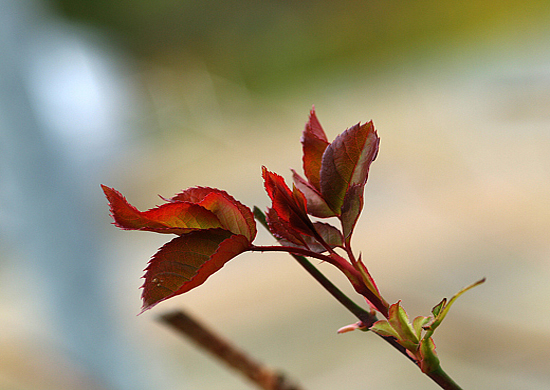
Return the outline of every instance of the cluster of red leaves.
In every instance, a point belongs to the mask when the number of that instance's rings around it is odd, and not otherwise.
[[[322,247],[324,251],[331,247],[349,244],[354,227],[363,207],[363,192],[367,179],[370,165],[378,155],[379,139],[372,122],[358,124],[346,130],[331,143],[327,141],[326,135],[315,114],[312,109],[301,140],[303,149],[303,169],[307,180],[293,170],[293,187],[292,192],[286,185],[281,177],[264,169],[263,174],[266,190],[273,202],[273,207],[268,212],[268,222],[272,233],[277,237],[299,246],[314,250],[309,243],[313,240],[317,248]],[[342,231],[331,225],[324,223],[312,223],[308,215],[320,218],[336,217],[341,220]]]
[[[366,183],[370,165],[378,153],[379,139],[372,123],[358,124],[346,130],[330,144],[313,110],[302,136],[304,178],[293,171],[293,189],[289,188],[282,177],[264,168],[262,172],[265,188],[273,203],[267,214],[269,229],[285,248],[300,248],[300,254],[330,252],[329,260],[343,271],[359,292],[362,278],[372,293],[362,294],[379,296],[362,263],[351,260],[355,267],[334,252],[332,248],[339,247],[348,249],[354,227],[363,207],[363,190]],[[174,234],[178,236],[166,244],[154,255],[145,271],[143,290],[143,310],[149,309],[159,302],[183,293],[201,284],[228,261],[242,252],[261,249],[252,244],[256,234],[256,226],[251,210],[223,191],[213,188],[196,187],[188,189],[168,200],[166,204],[141,212],[128,203],[120,193],[110,187],[102,186],[110,204],[111,212],[117,226],[124,229],[149,231]],[[310,216],[321,218],[335,217],[341,221],[341,230],[327,223],[311,221]]]
[[[143,301],[143,310],[147,310],[159,302],[188,291],[201,284],[212,274],[217,271],[228,261],[249,248],[256,235],[256,226],[251,210],[223,191],[212,188],[198,187],[190,188],[169,199],[167,203],[144,212],[138,210],[127,202],[119,192],[106,186],[102,186],[110,205],[115,224],[122,229],[151,231],[159,233],[169,233],[179,235],[166,244],[154,255],[145,271],[142,297]]]

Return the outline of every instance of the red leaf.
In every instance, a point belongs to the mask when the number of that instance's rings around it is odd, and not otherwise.
[[[309,235],[315,235],[313,225],[307,214],[307,209],[306,200],[303,194],[295,187],[290,191],[283,178],[276,174],[269,171],[263,166],[262,171],[265,188],[272,201],[272,208],[277,214],[278,218],[288,223],[296,230]]]
[[[188,202],[178,202],[161,205],[144,212],[139,211],[133,206],[117,191],[106,186],[102,185],[103,190],[110,204],[111,212],[117,226],[124,229],[131,230],[143,230],[161,233],[184,234],[194,230],[223,227],[219,219],[214,213],[201,206]]]
[[[206,187],[191,187],[172,197],[169,201],[173,202],[184,201],[194,203],[198,203],[202,200],[209,194],[215,191],[220,192],[225,192],[220,190],[212,188]]]
[[[287,246],[291,246],[303,248],[319,253],[327,251],[326,245],[333,247],[343,247],[343,241],[341,232],[336,228],[329,224],[318,222],[312,223],[318,235],[314,236],[301,233],[295,229],[288,223],[280,219],[273,209],[268,209],[266,217],[270,232],[276,237],[281,244]],[[317,237],[321,237],[325,244],[319,242]]]
[[[318,190],[320,190],[320,174],[322,157],[325,150],[329,144],[325,133],[321,125],[316,116],[314,108],[310,112],[309,120],[305,127],[301,140],[303,151],[303,167],[305,175],[311,185]]]
[[[363,207],[363,195],[364,185],[353,185],[348,189],[341,209],[342,213],[340,217],[342,225],[342,230],[345,238],[349,240]]]
[[[315,222],[314,225],[316,230],[326,243],[332,248],[337,247],[343,247],[343,240],[342,233],[335,227],[329,224],[321,222]]]
[[[341,232],[336,228],[332,225],[320,222],[315,222],[314,226],[317,232],[324,242],[326,244],[323,244],[317,239],[311,236],[302,235],[303,240],[305,244],[304,247],[314,252],[323,253],[327,251],[326,245],[332,248],[339,247],[343,247],[343,241]]]
[[[326,149],[322,159],[322,164],[320,176],[320,184],[321,194],[329,206],[337,215],[341,215],[346,195],[351,187],[359,185],[363,187],[366,182],[370,165],[377,155],[379,144],[379,139],[372,121],[362,125],[358,124],[348,129],[337,137]]]
[[[313,186],[293,170],[291,169],[293,173],[293,180],[295,185],[304,195],[306,199],[307,203],[307,213],[313,216],[321,218],[326,218],[331,217],[335,215],[321,195],[318,189]]]
[[[228,194],[224,191],[218,189],[205,187],[194,187],[186,190],[170,199],[171,202],[179,202],[184,201],[198,204],[208,210],[214,213],[218,218],[223,228],[230,231],[235,234],[241,234],[247,237],[251,241],[255,238],[256,232],[256,226],[253,214],[251,210]]]
[[[292,227],[289,223],[281,219],[280,219],[278,215],[274,209],[268,209],[266,216],[266,221],[268,225],[270,231],[273,235],[276,238],[280,241],[284,242],[285,245],[292,245],[300,247],[307,248],[303,235]]]
[[[244,235],[233,235],[229,231],[221,229],[210,229],[194,231],[176,238],[166,244],[154,255],[145,271],[142,297],[143,301],[143,307],[142,312],[151,308],[158,303],[167,299],[184,293],[204,283],[208,277],[220,269],[227,262],[250,247],[250,242]]]

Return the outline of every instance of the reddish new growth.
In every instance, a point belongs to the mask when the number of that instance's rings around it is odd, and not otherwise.
[[[119,192],[106,186],[102,187],[111,205],[111,211],[116,225],[122,229],[151,231],[159,233],[177,234],[177,236],[165,245],[154,255],[146,269],[143,286],[143,310],[147,310],[162,301],[185,292],[201,284],[212,274],[217,271],[228,261],[239,254],[249,249],[256,234],[256,227],[253,215],[249,208],[243,205],[225,192],[214,188],[195,187],[186,190],[171,199],[167,203],[144,212],[139,211],[127,202]]]
[[[255,246],[256,227],[252,211],[225,192],[214,188],[196,187],[188,189],[170,199],[164,204],[143,212],[136,210],[117,190],[102,186],[109,201],[112,215],[118,227],[129,230],[143,230],[177,235],[153,256],[145,271],[143,290],[143,311],[162,301],[185,292],[201,284],[228,261],[245,251],[284,251],[324,260],[336,266],[347,276],[354,287],[378,310],[386,315],[388,305],[381,297],[365,266],[352,255],[350,243],[353,230],[363,206],[363,190],[366,183],[370,165],[377,155],[379,139],[372,122],[356,125],[346,130],[330,143],[313,109],[302,136],[304,178],[293,170],[294,183],[291,190],[282,177],[262,167],[265,188],[273,203],[267,212],[267,221],[271,232],[279,241],[281,246]],[[310,216],[321,218],[335,217],[340,220],[341,229],[325,222],[312,222]],[[342,248],[348,256],[348,261],[334,251],[336,247]]]
[[[258,246],[252,244],[257,234],[253,211],[222,190],[204,187],[189,188],[158,206],[142,213],[130,204],[119,192],[106,186],[102,187],[109,201],[112,215],[118,227],[129,230],[140,230],[177,235],[153,256],[145,270],[142,298],[144,311],[164,300],[184,293],[204,283],[208,277],[222,268],[225,263],[246,251],[280,251],[321,260],[335,266],[346,276],[356,292],[364,296],[371,309],[370,313],[360,308],[359,323],[341,328],[341,332],[359,329],[368,329],[379,335],[412,360],[442,388],[460,389],[441,369],[432,336],[446,315],[451,305],[462,293],[484,281],[484,279],[465,288],[448,301],[444,299],[432,309],[432,315],[416,317],[411,323],[400,302],[390,305],[384,300],[360,256],[356,257],[351,248],[351,240],[356,223],[363,207],[363,194],[370,166],[377,156],[380,141],[372,121],[347,128],[331,144],[312,109],[302,137],[304,178],[293,170],[293,184],[291,189],[281,176],[262,167],[262,175],[266,191],[272,202],[266,213],[255,210],[257,218],[266,225],[280,245]],[[310,269],[310,273],[342,303],[357,315],[355,304],[332,286]],[[337,220],[339,227],[327,222],[311,221],[311,216],[321,219]],[[375,310],[386,318],[376,322]]]

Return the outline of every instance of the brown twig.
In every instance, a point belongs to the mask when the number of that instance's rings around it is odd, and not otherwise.
[[[240,372],[258,386],[258,388],[266,390],[303,390],[297,385],[292,383],[280,372],[274,370],[256,361],[227,341],[182,311],[175,311],[161,316],[160,320],[166,323],[189,338],[200,347],[208,351],[234,369]]]

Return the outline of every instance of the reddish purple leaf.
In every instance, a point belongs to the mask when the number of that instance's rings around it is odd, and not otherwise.
[[[297,246],[300,247],[307,248],[303,235],[298,231],[293,228],[291,224],[281,219],[280,219],[278,215],[274,209],[268,209],[266,216],[266,220],[270,231],[273,235],[276,238],[285,245]]]
[[[331,248],[339,247],[343,247],[343,241],[341,232],[336,228],[330,224],[319,222],[314,222],[314,226],[317,232],[324,242],[324,244],[320,242],[315,238],[310,236],[302,235],[306,245],[306,248],[310,250],[318,253],[322,253],[327,251],[326,244]]]
[[[366,182],[370,165],[376,157],[378,150],[379,140],[372,121],[362,125],[358,124],[348,129],[337,137],[326,149],[322,159],[322,164],[320,178],[320,184],[321,194],[329,206],[337,215],[341,215],[346,196],[351,188],[355,186],[363,187]],[[355,221],[355,216],[351,219]]]
[[[154,255],[145,271],[142,297],[143,301],[143,307],[142,312],[149,309],[158,303],[169,298],[182,294],[204,283],[208,277],[220,269],[227,262],[250,247],[250,242],[244,235],[235,235],[224,229],[207,229],[194,231],[176,238],[166,244]]]
[[[201,206],[188,202],[169,203],[156,207],[144,212],[138,210],[130,204],[127,201],[119,192],[111,188],[101,185],[110,204],[111,212],[117,226],[124,229],[131,230],[143,230],[161,233],[184,234],[194,230],[223,227],[217,216],[212,212]]]
[[[356,223],[363,207],[363,197],[364,185],[353,185],[348,189],[341,209],[342,213],[340,217],[343,233],[346,240],[350,238]]]
[[[264,166],[262,174],[263,175],[265,188],[272,201],[272,208],[277,214],[279,219],[288,223],[296,230],[307,235],[315,235],[313,225],[307,214],[307,209],[306,200],[302,193],[295,187],[292,192],[286,184],[281,176],[269,171]]]
[[[333,226],[325,223],[317,222],[313,223],[314,228],[318,234],[314,237],[310,235],[303,234],[296,230],[288,223],[279,219],[278,216],[273,209],[268,209],[266,219],[270,230],[274,237],[276,237],[281,244],[285,246],[292,246],[307,249],[319,253],[327,251],[326,244],[332,248],[344,246],[341,232]],[[322,243],[315,237],[321,237],[324,243]]]
[[[295,185],[304,195],[306,199],[307,203],[307,213],[313,216],[321,218],[326,218],[331,217],[336,215],[330,208],[325,201],[321,195],[318,189],[313,186],[293,170],[291,170],[293,173],[293,180]]]
[[[326,243],[332,248],[337,247],[343,247],[344,244],[342,234],[337,228],[327,223],[319,222],[315,222],[314,225],[316,230]]]
[[[314,108],[310,112],[309,120],[305,127],[301,140],[303,151],[303,167],[305,175],[311,185],[318,190],[320,189],[320,174],[322,157],[325,150],[329,144],[325,133],[321,125],[316,116]]]
[[[251,241],[255,238],[256,232],[256,225],[252,211],[247,207],[236,200],[226,192],[218,189],[205,187],[194,187],[186,190],[170,199],[171,202],[178,202],[185,201],[195,203],[205,208],[215,214],[221,222],[223,228],[237,234],[241,234],[247,237]]]

